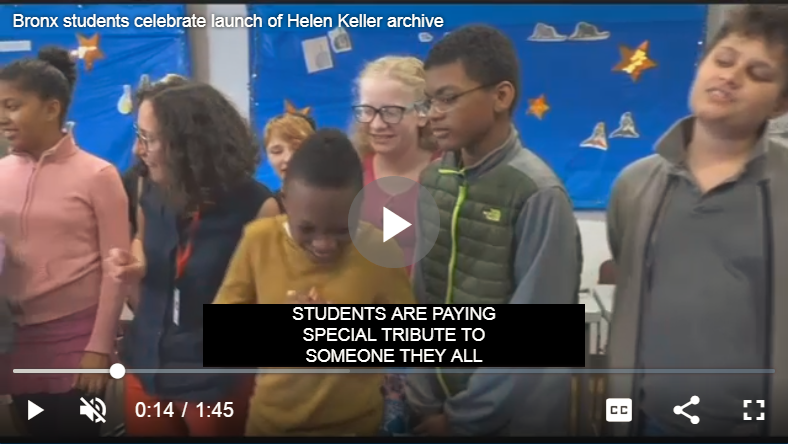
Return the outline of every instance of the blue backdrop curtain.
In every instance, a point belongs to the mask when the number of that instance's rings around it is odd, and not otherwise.
[[[131,163],[131,149],[135,139],[134,118],[130,100],[143,79],[157,80],[168,74],[190,75],[191,70],[187,35],[184,28],[136,28],[133,23],[136,17],[168,16],[180,17],[186,14],[185,5],[5,5],[0,7],[0,23],[7,24],[0,29],[0,66],[22,57],[34,57],[41,47],[53,45],[76,51],[80,58],[78,62],[78,78],[68,120],[74,128],[75,138],[81,147],[113,163],[122,171]],[[127,17],[130,27],[65,28],[63,17]],[[19,14],[28,17],[59,17],[59,27],[12,27],[14,16]]]
[[[597,209],[605,207],[612,182],[621,169],[634,160],[649,154],[656,139],[677,119],[687,114],[687,95],[701,50],[708,7],[701,5],[452,5],[361,5],[273,5],[259,4],[249,6],[249,14],[267,18],[281,13],[333,17],[333,28],[338,27],[338,14],[379,16],[386,17],[419,15],[443,17],[443,28],[351,28],[342,30],[348,35],[352,49],[336,51],[332,44],[341,30],[329,28],[264,27],[251,29],[251,108],[255,125],[260,132],[268,119],[283,112],[285,99],[298,108],[311,107],[319,126],[349,128],[353,81],[365,63],[384,55],[412,55],[423,58],[432,44],[447,32],[469,23],[485,23],[503,30],[514,42],[521,62],[522,84],[514,120],[526,145],[550,164],[566,183],[577,209]],[[258,178],[275,189],[280,185],[270,168],[264,164]],[[328,41],[329,50],[321,50],[323,37]],[[310,69],[304,55],[306,47],[312,64]]]

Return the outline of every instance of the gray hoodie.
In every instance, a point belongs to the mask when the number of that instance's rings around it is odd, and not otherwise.
[[[639,366],[641,312],[645,304],[644,291],[649,264],[645,254],[653,225],[675,164],[673,159],[683,155],[690,133],[694,118],[686,118],[674,125],[657,144],[658,154],[639,160],[625,169],[615,183],[609,205],[607,224],[610,246],[617,265],[617,282],[614,308],[610,327],[608,350],[609,367],[613,369],[633,369]],[[755,151],[765,155],[765,181],[768,196],[766,214],[771,230],[766,233],[771,250],[767,257],[769,273],[770,328],[767,351],[775,373],[769,377],[768,398],[765,410],[768,429],[771,436],[787,437],[788,427],[788,388],[787,384],[788,346],[787,324],[788,306],[787,264],[788,228],[787,222],[788,212],[788,155],[786,139],[773,137],[766,132],[758,142]],[[640,378],[631,373],[609,375],[607,398],[632,398],[632,412],[640,412]],[[608,435],[633,435],[639,433],[641,419],[635,414],[632,423],[609,423]]]

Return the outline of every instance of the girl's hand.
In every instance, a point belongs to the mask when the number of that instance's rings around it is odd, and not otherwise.
[[[107,384],[109,380],[109,373],[97,373],[95,374],[79,374],[75,375],[74,388],[83,392],[89,395],[102,397],[105,393]],[[85,352],[80,364],[80,369],[95,369],[108,370],[111,363],[108,355],[94,352]]]
[[[109,256],[106,260],[108,267],[108,271],[111,277],[118,281],[128,285],[133,285],[139,283],[145,275],[145,264],[141,262],[129,251],[118,249],[113,249],[109,252]]]

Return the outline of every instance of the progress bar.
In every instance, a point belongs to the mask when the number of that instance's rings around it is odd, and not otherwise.
[[[388,370],[365,368],[354,369],[344,368],[276,368],[254,369],[203,368],[187,369],[126,369],[122,364],[115,364],[109,369],[14,369],[12,373],[29,374],[104,374],[109,373],[114,379],[119,379],[127,373],[132,374],[379,374],[387,372]],[[483,368],[473,369],[443,368],[441,373],[455,373],[460,374],[472,372],[486,374],[771,374],[775,373],[775,369],[596,369],[574,368]],[[437,371],[432,368],[400,368],[389,370],[398,373],[417,374],[432,374]]]

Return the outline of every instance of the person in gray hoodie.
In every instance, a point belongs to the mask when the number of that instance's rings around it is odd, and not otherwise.
[[[767,131],[768,121],[787,112],[787,5],[749,5],[735,10],[709,45],[689,95],[692,115],[678,122],[657,142],[656,153],[627,167],[615,182],[608,210],[609,243],[617,268],[617,283],[609,343],[610,368],[639,370],[628,374],[608,375],[608,398],[632,398],[632,423],[611,423],[607,434],[653,436],[788,436],[787,335],[788,156],[786,140],[771,137]]]

